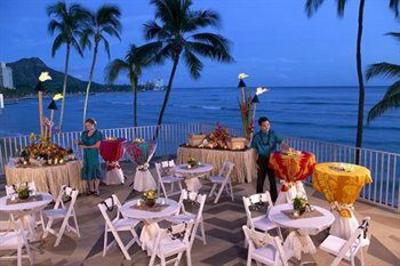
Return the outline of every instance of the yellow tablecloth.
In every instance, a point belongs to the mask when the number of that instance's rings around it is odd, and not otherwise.
[[[337,208],[342,217],[347,217],[351,216],[351,212],[348,210],[347,205],[350,207],[357,199],[363,186],[372,182],[371,174],[369,169],[358,165],[338,163],[333,162],[331,163],[320,163],[315,166],[313,177],[313,187],[318,191],[323,193],[325,197],[330,203],[338,206],[332,206]]]
[[[231,175],[232,181],[238,183],[251,182],[251,180],[257,176],[256,165],[256,153],[254,149],[251,149],[244,151],[216,150],[208,149],[193,148],[187,147],[179,147],[177,153],[177,159],[178,163],[186,163],[190,156],[204,163],[208,163],[213,165],[212,175],[217,175],[222,167],[223,163],[227,160],[233,162],[235,165]]]
[[[52,166],[25,168],[18,168],[9,166],[5,166],[5,170],[6,180],[8,185],[16,184],[33,181],[36,187],[39,192],[46,192],[50,193],[54,196],[58,195],[59,192],[62,185],[70,186],[76,189],[81,193],[86,191],[86,187],[81,179],[81,161],[71,161],[62,165]]]

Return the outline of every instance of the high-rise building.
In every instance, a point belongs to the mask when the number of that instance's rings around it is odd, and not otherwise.
[[[0,62],[0,87],[12,89],[15,89],[13,80],[13,76],[12,69],[5,64],[4,62]]]

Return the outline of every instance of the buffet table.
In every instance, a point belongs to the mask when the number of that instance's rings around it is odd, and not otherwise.
[[[211,172],[212,175],[217,175],[222,167],[223,163],[228,160],[234,163],[235,165],[231,175],[232,181],[238,183],[251,182],[254,177],[255,179],[257,175],[256,164],[256,153],[254,149],[248,149],[243,151],[227,150],[207,149],[191,147],[179,147],[177,151],[177,161],[179,164],[186,163],[190,156],[204,163],[208,163],[214,166]]]
[[[5,173],[7,184],[10,185],[33,181],[39,193],[40,192],[46,192],[50,193],[54,196],[57,196],[62,185],[66,185],[79,190],[79,193],[86,192],[86,187],[81,179],[81,161],[71,161],[61,165],[57,165],[37,167],[25,167],[5,166]]]

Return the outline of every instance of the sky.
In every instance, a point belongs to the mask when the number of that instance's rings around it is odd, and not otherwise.
[[[317,13],[309,19],[304,11],[305,0],[194,0],[193,9],[213,9],[222,16],[222,28],[206,30],[222,34],[231,41],[234,64],[225,64],[204,60],[205,66],[200,79],[192,80],[183,64],[179,64],[174,86],[179,87],[209,87],[236,86],[238,73],[244,72],[250,75],[246,85],[253,86],[351,86],[357,85],[355,58],[358,6],[358,0],[349,0],[343,18],[337,18],[335,0],[327,0]],[[50,67],[62,71],[65,58],[65,49],[60,49],[54,58],[50,56],[53,38],[47,32],[48,18],[45,11],[47,6],[56,2],[53,0],[0,0],[0,62],[12,62],[25,57],[39,57]],[[399,63],[400,43],[385,35],[386,32],[399,31],[400,25],[388,7],[388,1],[373,0],[366,2],[365,11],[363,45],[363,65],[364,69],[370,64],[383,61]],[[67,3],[77,2],[93,10],[105,3],[117,4],[122,10],[122,40],[111,39],[111,59],[124,57],[130,42],[139,45],[145,43],[143,36],[143,24],[154,17],[154,9],[147,0],[91,0],[67,1]],[[92,56],[92,51],[86,51],[83,59],[74,51],[71,56],[70,74],[81,79],[87,79]],[[165,65],[151,67],[143,72],[143,81],[160,78],[167,82],[172,64],[166,63]],[[104,68],[110,62],[102,48],[95,69],[95,81],[104,82]],[[366,83],[371,86],[390,84],[391,80],[378,78]],[[127,83],[127,78],[121,77],[117,83]]]

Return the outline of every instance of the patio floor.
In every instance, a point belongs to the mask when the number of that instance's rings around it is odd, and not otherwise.
[[[52,265],[148,265],[149,259],[146,254],[135,245],[128,251],[132,256],[132,261],[125,260],[119,249],[114,248],[109,251],[106,257],[102,257],[102,253],[104,229],[104,220],[96,205],[101,201],[114,193],[120,198],[121,202],[137,197],[139,193],[133,193],[128,185],[133,181],[129,178],[125,185],[101,187],[101,197],[89,196],[80,196],[75,207],[78,215],[78,219],[81,235],[80,239],[68,234],[64,236],[59,246],[54,249],[53,245],[56,238],[51,235],[41,242],[33,245],[40,250],[34,252],[35,265],[47,266]],[[204,218],[207,240],[207,245],[203,245],[201,241],[196,240],[192,250],[192,257],[193,265],[246,265],[247,251],[244,247],[241,226],[247,223],[241,197],[255,193],[255,183],[252,184],[242,184],[234,186],[235,200],[234,202],[223,196],[218,204],[213,204],[212,200],[208,199],[204,211]],[[382,266],[387,265],[400,265],[400,215],[366,204],[357,202],[355,206],[358,217],[369,216],[373,219],[370,225],[371,243],[366,255],[366,265]],[[303,256],[306,261],[314,261],[316,265],[329,265],[334,258],[319,250],[316,254]],[[306,187],[311,203],[328,208],[328,204],[319,193],[315,192],[312,188]],[[328,235],[325,231],[313,237],[316,247]],[[132,177],[132,170],[130,165],[124,164],[123,168],[126,176]],[[17,261],[1,261],[1,265],[15,265]],[[2,213],[0,225],[4,229],[6,217]],[[206,183],[202,189],[204,193],[208,192],[210,187]],[[0,195],[5,195],[4,189],[1,189]],[[27,260],[24,260],[24,265],[29,265]],[[291,261],[291,265],[296,265],[296,261]],[[344,261],[341,265],[350,265]],[[185,265],[184,258],[180,265]]]

